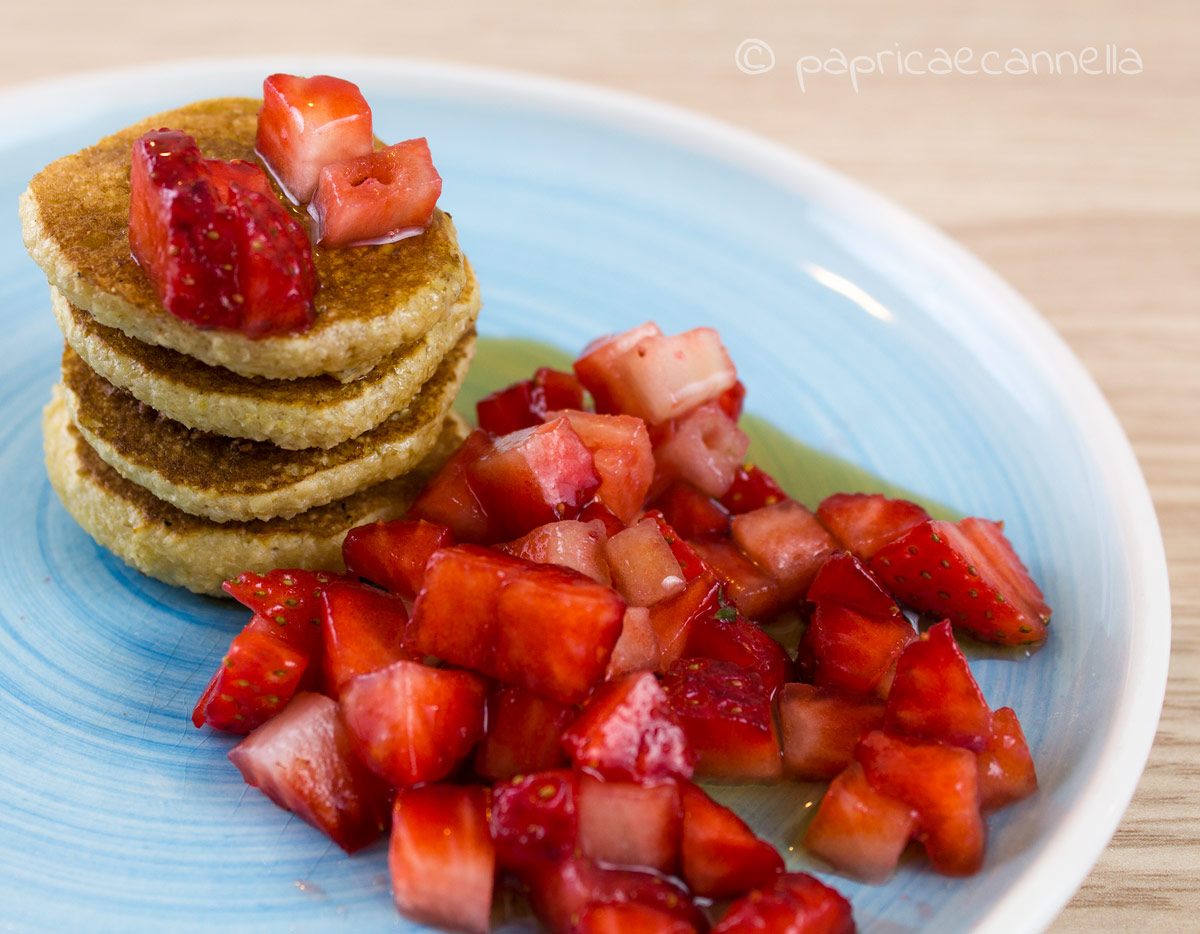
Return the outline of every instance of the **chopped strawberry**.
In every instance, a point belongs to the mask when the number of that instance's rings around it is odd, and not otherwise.
[[[583,522],[599,521],[603,524],[607,536],[611,537],[626,528],[626,524],[620,520],[610,508],[598,500],[594,499],[584,507],[578,518]]]
[[[932,627],[917,640],[907,646],[897,660],[896,671],[887,699],[885,726],[888,730],[943,742],[980,752],[987,744],[992,732],[992,714],[961,650],[953,638],[949,621],[944,621]]]
[[[341,715],[361,757],[375,772],[399,788],[446,777],[469,752],[483,734],[486,687],[484,680],[472,672],[432,668],[415,661],[399,660],[379,670],[352,678],[341,691]]]
[[[598,904],[585,907],[578,923],[572,930],[572,934],[697,934],[697,928],[688,922],[669,913],[646,905],[636,904]]]
[[[274,74],[265,79],[263,85],[263,105],[258,117],[256,151],[276,177],[285,193],[296,203],[305,203],[312,197],[322,166],[373,152],[374,145],[371,110],[357,86],[345,80],[325,75],[306,78],[284,74]]]
[[[454,533],[445,526],[418,519],[406,520],[379,521],[351,529],[343,541],[342,550],[348,573],[364,578],[412,600],[423,583],[425,564],[435,550],[455,544]]]
[[[629,605],[647,607],[681,593],[685,587],[685,580],[680,565],[654,519],[644,519],[614,536],[605,543],[604,551],[613,579],[613,585]]]
[[[516,775],[556,768],[567,761],[559,742],[559,736],[579,714],[577,709],[539,696],[516,686],[496,684],[487,698],[487,731],[476,752],[475,770],[479,775],[492,780],[508,779]]]
[[[868,562],[881,547],[898,538],[910,529],[931,518],[921,506],[905,500],[889,499],[881,494],[837,493],[828,497],[817,507],[817,517],[840,544],[862,561]]]
[[[649,607],[649,621],[657,635],[661,658],[659,671],[664,670],[682,656],[688,641],[691,629],[699,621],[717,612],[721,606],[721,585],[708,570],[701,575],[691,579],[682,593],[670,599]]]
[[[739,380],[716,399],[725,414],[737,422],[742,413],[747,390],[744,384]]]
[[[823,563],[806,596],[807,601],[817,605],[841,604],[863,615],[880,618],[895,618],[901,616],[894,597],[859,559],[848,553],[840,553],[832,556]]]
[[[732,514],[740,514],[780,503],[790,498],[774,478],[757,466],[747,462],[735,471],[732,483],[720,500],[721,504]]]
[[[783,871],[784,861],[774,847],[756,837],[747,825],[732,811],[714,801],[699,787],[689,782],[680,785],[683,818],[680,848],[683,878],[695,896],[718,899],[736,896],[756,887],[768,884],[772,876]]]
[[[758,674],[727,662],[694,658],[679,660],[669,668],[664,677],[663,688],[671,709],[682,726],[689,746],[697,755],[696,776],[721,781],[776,782],[783,778],[779,739],[774,722],[769,694]]]
[[[761,567],[770,572],[780,581],[780,602],[786,606],[804,597],[825,560],[836,551],[836,543],[812,513],[796,500],[786,500],[737,515],[732,519],[732,538],[749,558]]]
[[[914,527],[902,537],[878,550],[870,565],[895,595],[922,613],[949,619],[956,626],[985,641],[1011,645],[1036,643],[1045,638],[1048,612],[1039,592],[995,524],[966,520],[958,525],[943,521],[930,521]]]
[[[621,634],[614,648],[605,676],[606,680],[613,680],[634,672],[658,670],[661,664],[662,652],[658,636],[651,622],[649,609],[645,607],[627,607],[623,618]]]
[[[695,759],[684,732],[655,676],[648,672],[639,672],[607,683],[596,689],[579,718],[562,734],[561,741],[576,767],[616,780],[652,781],[670,778],[690,778]]]
[[[584,389],[574,375],[542,366],[535,373],[533,378],[515,383],[488,396],[476,403],[477,423],[481,429],[499,435],[534,426],[546,420],[547,413],[565,409],[582,410],[584,400]]]
[[[883,701],[870,695],[829,687],[820,687],[809,684],[791,683],[784,686],[779,702],[785,776],[800,781],[821,781],[833,778],[853,761],[858,739],[870,732],[883,727],[885,706]]]
[[[779,643],[768,635],[753,621],[741,615],[732,607],[723,607],[710,616],[699,619],[690,629],[683,657],[701,657],[722,660],[753,670],[759,675],[772,698],[786,682],[792,680],[794,673],[792,661]]]
[[[577,378],[592,395],[598,413],[620,413],[621,409],[618,400],[621,389],[616,367],[618,360],[645,338],[662,335],[661,331],[655,323],[648,322],[621,334],[604,336],[593,341],[585,348],[573,366]]]
[[[406,514],[408,520],[424,520],[450,528],[457,542],[488,543],[502,540],[503,535],[495,531],[494,524],[471,485],[467,475],[467,468],[491,449],[491,436],[479,429],[473,431],[427,483]]]
[[[987,744],[977,757],[981,803],[985,810],[999,809],[1033,794],[1037,789],[1037,780],[1033,760],[1016,714],[1011,708],[1004,707],[994,711],[992,718],[992,731]]]
[[[419,661],[422,656],[406,644],[407,612],[402,598],[367,585],[346,581],[334,581],[326,586],[323,597],[324,650],[322,660],[323,681],[328,693],[336,699],[348,681],[357,675],[375,671],[399,660]]]
[[[388,860],[394,898],[400,913],[420,923],[485,934],[489,929],[497,854],[489,831],[489,789],[435,784],[398,790],[394,803]]]
[[[580,776],[577,801],[580,848],[583,854],[605,865],[654,870],[668,874],[674,873],[679,860],[681,807],[679,786],[673,781],[650,784],[604,780],[585,774]]]
[[[730,515],[721,504],[702,493],[689,483],[677,480],[655,499],[653,506],[663,513],[665,519],[679,534],[688,539],[700,537],[725,535],[730,529]]]
[[[947,744],[907,739],[876,730],[860,740],[856,755],[872,788],[911,807],[916,814],[917,838],[924,846],[934,868],[942,874],[955,876],[972,874],[982,867],[987,829],[981,813],[976,757],[970,751]]]
[[[552,564],[573,569],[602,585],[610,585],[611,577],[605,555],[606,533],[602,521],[561,520],[537,527],[515,541],[494,546],[496,550],[536,563]]]
[[[891,875],[915,828],[915,814],[909,806],[872,788],[859,762],[852,762],[831,782],[801,842],[814,855],[830,864],[836,871],[873,883],[883,883]]]
[[[281,714],[259,728],[233,748],[227,755],[249,784],[260,789],[277,805],[292,812],[322,831],[349,853],[372,843],[387,826],[392,791],[363,764],[352,749],[352,742],[338,715],[338,703],[317,693],[300,693]]]
[[[430,222],[442,188],[442,179],[434,167],[427,141],[423,137],[398,143],[376,151],[324,165],[321,169],[308,211],[317,224],[317,242],[328,249],[394,242],[421,232]]]
[[[491,833],[496,845],[498,862],[501,867],[523,874],[540,866],[556,864],[576,850],[578,834],[577,798],[579,777],[572,771],[555,770],[526,775],[519,775],[494,786],[490,821]]]
[[[630,524],[640,511],[654,476],[655,464],[649,435],[643,420],[631,416],[593,413],[567,409],[547,412],[545,417],[548,421],[558,417],[565,418],[592,454],[594,467],[600,478],[600,484],[595,493],[595,500],[604,505],[624,524]]]
[[[772,573],[766,571],[749,558],[734,541],[727,539],[693,540],[688,543],[723,584],[725,593],[739,612],[755,620],[767,620],[777,615],[781,607],[780,598],[780,582]]]
[[[678,533],[666,520],[659,510],[650,510],[645,513],[644,518],[653,518],[658,525],[663,538],[669,546],[684,575],[685,580],[689,582],[705,574],[711,576],[710,569],[691,546]]]
[[[689,411],[662,427],[654,446],[657,488],[663,488],[674,480],[683,479],[708,496],[721,498],[731,486],[738,467],[743,461],[749,446],[749,438],[724,412],[716,402],[710,402]]]
[[[206,723],[214,728],[246,735],[282,711],[299,688],[310,657],[271,631],[263,631],[265,620],[257,616],[232,642],[218,669],[193,711],[192,722],[198,727]],[[255,626],[255,620],[263,621]]]
[[[225,592],[255,613],[276,624],[278,635],[311,657],[318,657],[323,647],[322,618],[323,614],[322,597],[325,586],[333,581],[341,579],[341,575],[326,572],[295,569],[275,569],[264,575],[245,572],[221,585]]]
[[[776,876],[772,884],[751,892],[732,904],[719,923],[712,928],[712,934],[854,934],[855,929],[850,903],[836,891],[809,875],[800,873],[787,873]]]

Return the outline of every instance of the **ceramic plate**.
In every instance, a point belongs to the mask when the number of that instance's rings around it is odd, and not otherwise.
[[[191,727],[187,714],[245,613],[147,580],[95,545],[63,511],[44,475],[39,422],[62,352],[42,274],[22,250],[15,201],[40,166],[149,114],[209,95],[254,95],[269,72],[335,73],[361,84],[383,138],[428,137],[445,186],[441,204],[452,213],[484,289],[483,335],[538,339],[573,352],[593,337],[653,318],[668,332],[705,324],[719,328],[749,389],[747,408],[852,473],[850,465],[960,513],[1000,518],[1055,609],[1051,638],[1038,652],[975,652],[973,665],[990,704],[1016,708],[1035,754],[1042,789],[1035,797],[993,816],[986,866],[970,880],[944,879],[912,859],[883,887],[833,881],[851,898],[861,931],[1032,931],[1045,927],[1074,892],[1114,831],[1144,765],[1160,709],[1170,642],[1165,560],[1151,502],[1129,445],[1094,384],[1051,329],[1005,284],[941,235],[852,183],[786,150],[700,116],[578,85],[463,68],[373,60],[277,60],[200,62],[79,77],[17,89],[1,96],[0,330],[5,336],[0,446],[0,816],[0,930],[19,931],[414,931],[391,907],[383,845],[351,858],[244,784],[225,758],[233,739]],[[818,868],[793,844],[818,788],[792,786],[725,793],[797,868]]]

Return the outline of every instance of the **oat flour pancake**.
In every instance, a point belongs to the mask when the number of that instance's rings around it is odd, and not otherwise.
[[[69,302],[91,313],[100,323],[123,331],[136,339],[170,348],[214,366],[222,366],[243,375],[285,379],[331,374],[348,380],[371,371],[386,354],[416,340],[449,313],[465,284],[464,262],[450,217],[437,209],[427,230],[417,236],[388,245],[313,251],[319,281],[314,325],[303,334],[252,339],[230,330],[202,330],[169,314],[163,307],[148,277],[131,257],[128,235],[130,151],[133,142],[148,130],[166,127],[194,135],[206,158],[257,160],[253,151],[260,100],[227,98],[200,102],[150,117],[73,155],[56,160],[35,176],[19,204],[25,243],[31,255]]]
[[[287,517],[340,498],[413,469],[433,447],[468,368],[476,337],[471,331],[447,354],[431,379],[405,409],[390,416],[372,430],[329,449],[286,450],[266,442],[225,437],[195,430],[165,417],[99,377],[68,346],[64,348],[62,368],[64,400],[83,439],[121,475],[182,510],[220,522]]]
[[[70,304],[56,289],[51,288],[54,313],[70,347],[107,382],[129,391],[135,398],[185,426],[220,435],[266,441],[287,449],[334,446],[373,428],[394,411],[404,408],[433,374],[446,354],[473,326],[481,306],[478,285],[468,265],[468,283],[448,316],[439,321],[420,340],[392,352],[366,376],[346,384],[328,375],[287,381],[241,376],[223,368],[208,366],[170,349],[137,341],[120,331],[100,324],[88,313]]]
[[[43,421],[47,470],[52,484],[68,512],[100,544],[132,566],[154,578],[201,593],[223,596],[220,583],[244,571],[264,573],[279,566],[342,571],[341,542],[348,529],[364,523],[401,517],[422,486],[465,436],[467,428],[455,414],[446,419],[433,449],[413,472],[288,519],[219,523],[187,514],[157,499],[110,468],[81,438],[71,421],[60,387],[56,389]]]

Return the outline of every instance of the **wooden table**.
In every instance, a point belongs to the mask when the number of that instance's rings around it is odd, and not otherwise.
[[[1194,931],[1200,923],[1200,582],[1200,100],[1200,5],[1193,0],[1016,0],[970,5],[943,0],[777,3],[764,0],[607,0],[602,11],[546,0],[448,0],[420,6],[380,0],[347,0],[339,13],[305,0],[92,3],[81,0],[42,0],[0,10],[0,86],[70,72],[196,56],[292,53],[359,53],[457,60],[571,77],[656,97],[716,116],[783,142],[856,178],[938,225],[1010,280],[1066,339],[1103,389],[1135,447],[1157,506],[1170,565],[1174,612],[1174,647],[1166,705],[1147,771],[1110,847],[1052,929],[1057,934],[1097,930]],[[1058,74],[1020,75],[899,75],[889,55],[884,74],[861,74],[856,91],[847,75],[809,75],[802,91],[794,67],[800,57],[920,52],[929,64],[937,48],[973,51],[962,72],[1001,60],[980,61],[987,50],[1068,51],[1094,70],[1107,68],[1107,43],[1140,56],[1141,74]],[[775,54],[775,68],[749,75],[735,65],[735,51],[746,38],[765,41]],[[744,66],[751,72],[768,61],[767,53],[746,48]]]

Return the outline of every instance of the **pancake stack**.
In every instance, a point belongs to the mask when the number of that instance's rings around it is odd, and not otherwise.
[[[254,339],[230,330],[202,330],[167,313],[145,273],[131,257],[128,236],[130,150],[135,139],[153,128],[179,129],[195,137],[206,158],[253,160],[258,100],[219,98],[154,116],[44,168],[20,200],[25,244],[49,279],[52,309],[65,338],[61,377],[44,417],[48,475],[68,511],[101,544],[148,575],[197,592],[219,594],[221,582],[239,573],[287,566],[341,570],[341,539],[355,524],[402,515],[425,481],[466,433],[451,407],[472,358],[480,300],[478,284],[458,245],[451,217],[438,210],[424,233],[389,245],[313,251],[319,282],[314,326],[299,334]]]

